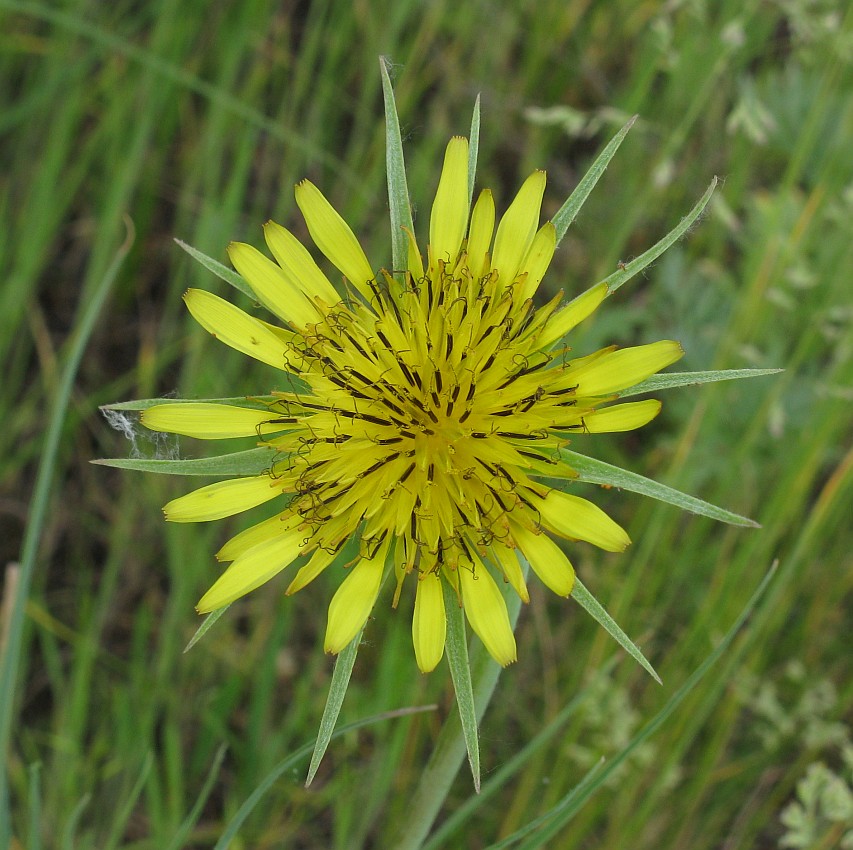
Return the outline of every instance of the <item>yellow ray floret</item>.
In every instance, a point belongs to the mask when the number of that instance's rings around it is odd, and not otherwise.
[[[435,668],[443,656],[446,637],[446,618],[441,580],[437,574],[431,572],[418,577],[412,628],[413,643],[417,663],[420,670],[428,673]]]
[[[287,364],[286,351],[278,336],[269,330],[263,323],[221,298],[203,290],[191,289],[184,294],[184,299],[190,312],[199,324],[225,344],[260,361],[279,369],[285,369]]]
[[[179,434],[202,439],[221,439],[267,435],[292,427],[292,423],[282,422],[282,417],[266,410],[203,402],[176,402],[152,406],[141,413],[141,421],[147,427],[156,431]]]
[[[387,541],[373,557],[360,559],[350,571],[334,595],[330,603],[325,641],[325,652],[338,653],[353,639],[363,626],[374,605],[381,583],[388,546]]]
[[[163,508],[166,519],[175,522],[192,522],[207,521],[231,516],[262,504],[281,494],[282,488],[268,475],[222,481],[211,484],[171,501]]]
[[[456,258],[468,224],[468,194],[467,183],[468,161],[468,140],[461,137],[454,137],[447,146],[443,167],[430,218],[430,245],[434,259],[450,263]]]
[[[371,294],[368,282],[373,279],[374,273],[357,239],[347,224],[317,188],[309,180],[304,180],[296,186],[295,192],[297,204],[302,212],[312,238],[320,250],[341,272],[365,298],[370,298]]]
[[[462,594],[462,600],[467,618],[473,630],[479,637],[495,660],[504,667],[517,659],[516,643],[509,620],[506,604],[497,585],[482,562],[475,558],[473,569],[461,567],[458,572]]]

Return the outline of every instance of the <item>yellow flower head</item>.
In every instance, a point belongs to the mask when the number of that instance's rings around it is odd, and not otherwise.
[[[295,562],[301,563],[286,592],[296,593],[334,563],[347,540],[356,536],[361,548],[331,600],[324,648],[337,654],[359,633],[376,601],[386,566],[394,565],[397,600],[408,577],[415,590],[413,641],[419,669],[432,671],[443,655],[446,634],[443,581],[452,587],[472,627],[499,664],[516,660],[515,641],[498,581],[507,581],[525,602],[528,598],[521,558],[554,593],[568,597],[574,584],[574,568],[554,538],[587,542],[609,551],[622,551],[630,542],[625,531],[590,501],[547,487],[540,479],[574,477],[558,452],[571,434],[634,430],[650,421],[661,408],[657,400],[612,404],[617,394],[680,359],[683,349],[673,340],[620,349],[612,346],[575,359],[563,342],[565,335],[596,310],[609,291],[605,282],[561,307],[562,292],[542,307],[533,298],[556,250],[555,225],[538,225],[546,175],[537,171],[527,179],[497,225],[492,193],[485,189],[469,211],[468,140],[457,137],[449,142],[432,210],[425,255],[410,231],[406,272],[375,271],[348,225],[313,184],[305,180],[296,187],[296,200],[315,244],[345,278],[343,294],[333,286],[306,249],[288,230],[270,221],[263,230],[274,262],[249,245],[234,242],[228,250],[233,264],[260,301],[284,326],[266,324],[210,293],[191,289],[184,297],[195,320],[226,344],[299,378],[305,389],[276,392],[264,407],[179,402],[149,407],[142,416],[148,428],[208,439],[257,435],[274,451],[268,472],[206,486],[165,505],[166,519],[184,522],[223,518],[281,496],[288,502],[281,513],[235,536],[217,554],[231,564],[198,603],[200,613],[219,609],[264,583]]]

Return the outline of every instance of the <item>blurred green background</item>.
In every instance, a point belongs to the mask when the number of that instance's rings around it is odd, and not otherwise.
[[[172,394],[190,398],[267,392],[274,374],[223,347],[188,320],[180,296],[185,287],[226,288],[173,244],[176,236],[222,261],[231,238],[261,244],[261,224],[271,216],[307,238],[291,189],[305,175],[319,185],[359,234],[375,267],[390,263],[379,54],[391,59],[418,230],[424,232],[446,138],[467,132],[477,92],[483,109],[478,185],[493,187],[501,209],[532,168],[548,169],[545,216],[557,210],[600,148],[634,112],[641,116],[557,253],[541,294],[579,292],[665,235],[717,174],[723,181],[701,226],[607,304],[576,336],[575,351],[675,337],[688,350],[680,369],[784,366],[776,377],[666,392],[662,417],[638,434],[579,438],[575,447],[757,519],[761,530],[732,529],[625,492],[591,490],[593,498],[629,529],[635,545],[622,557],[572,547],[579,574],[658,668],[665,685],[657,686],[577,607],[535,585],[518,627],[520,662],[505,671],[480,732],[486,782],[577,695],[584,697],[547,742],[493,784],[432,846],[484,848],[548,809],[602,757],[618,753],[709,653],[776,558],[780,568],[767,597],[722,662],[547,846],[565,848],[833,848],[853,839],[853,719],[850,676],[853,344],[853,22],[841,3],[815,0],[444,2],[128,2],[0,0],[0,418],[0,566],[18,561],[48,417],[60,396],[60,373],[84,314],[132,225],[135,236],[84,355],[65,418],[26,617],[8,762],[15,848],[209,848],[274,765],[315,736],[333,663],[321,647],[332,577],[287,600],[278,581],[238,603],[188,655],[181,651],[199,623],[192,606],[218,573],[212,554],[241,521],[167,527],[158,508],[192,484],[89,465],[98,456],[203,454],[210,445],[153,443],[132,420],[120,434],[97,411],[107,401]],[[411,599],[393,613],[385,597],[376,608],[341,717],[342,723],[401,706],[438,702],[438,711],[375,725],[334,741],[313,787],[303,789],[304,763],[273,783],[230,846],[249,848],[386,848],[400,823],[442,721],[455,710],[446,665],[426,678],[416,671],[409,634]],[[440,821],[471,800],[470,777],[462,770]],[[16,573],[6,567],[6,599]]]

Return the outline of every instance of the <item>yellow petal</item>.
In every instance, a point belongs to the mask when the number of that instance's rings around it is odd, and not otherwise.
[[[491,190],[485,189],[480,194],[472,212],[467,248],[469,269],[476,279],[487,273],[486,262],[486,256],[490,248],[495,222],[495,206]]]
[[[296,327],[303,327],[310,322],[317,322],[321,317],[302,291],[282,269],[252,246],[244,243],[232,242],[228,247],[228,253],[232,263],[238,272],[248,283],[263,304],[278,317]]]
[[[444,652],[446,633],[446,619],[441,579],[437,574],[431,572],[418,577],[412,629],[413,641],[417,664],[420,670],[425,673],[432,671],[440,661]]]
[[[596,310],[608,294],[608,285],[602,282],[578,296],[570,302],[550,318],[537,341],[538,347],[545,348],[559,340]]]
[[[387,538],[374,557],[360,559],[351,570],[334,595],[330,603],[324,646],[326,652],[337,654],[353,640],[365,623],[375,603],[380,588],[388,545]]]
[[[685,354],[680,344],[674,341],[666,340],[650,344],[619,349],[593,361],[579,366],[573,365],[563,372],[561,379],[577,386],[576,395],[583,396],[607,395],[635,385],[680,359]]]
[[[583,417],[584,432],[589,433],[622,432],[636,429],[642,427],[657,416],[661,408],[661,402],[654,399],[649,399],[644,401],[619,404],[596,410]]]
[[[368,301],[373,296],[367,282],[374,279],[375,275],[357,239],[348,225],[323,195],[317,187],[307,180],[302,180],[295,188],[296,201],[304,217],[312,239],[320,250],[342,273]]]
[[[554,225],[548,221],[536,234],[532,243],[518,270],[519,275],[526,273],[527,277],[521,287],[519,297],[522,301],[532,297],[537,290],[552,260],[556,247],[556,231]]]
[[[496,542],[491,547],[495,565],[500,567],[504,575],[523,602],[529,603],[529,594],[515,550]]]
[[[274,516],[269,519],[250,527],[239,533],[227,541],[216,554],[217,561],[232,561],[256,545],[280,536],[303,522],[302,517],[285,512]]]
[[[302,566],[294,579],[285,591],[286,595],[291,595],[299,591],[312,581],[335,560],[338,553],[318,547],[306,565]]]
[[[234,561],[200,600],[196,608],[199,613],[205,613],[218,609],[255,589],[271,579],[298,557],[305,544],[306,532],[296,528],[270,540],[262,542],[248,550]]]
[[[517,655],[515,639],[511,627],[505,602],[497,585],[482,562],[476,560],[474,570],[462,567],[457,571],[462,589],[462,600],[468,621],[494,659],[502,666],[506,666],[516,660]]]
[[[603,511],[588,500],[556,490],[550,490],[545,498],[535,500],[543,524],[551,530],[570,539],[583,540],[607,551],[623,551],[630,543],[630,539],[625,531]]]
[[[260,361],[280,369],[284,370],[287,362],[286,351],[280,339],[259,321],[229,302],[207,291],[191,289],[184,294],[184,299],[190,312],[199,324],[225,344]]]
[[[163,509],[167,520],[174,522],[195,522],[219,519],[239,513],[261,504],[281,494],[281,489],[269,475],[262,475],[217,482],[203,487],[167,503]]]
[[[447,146],[442,170],[431,213],[430,226],[430,243],[431,255],[437,260],[442,260],[452,267],[455,263],[468,221],[468,139],[461,137],[453,137]]]
[[[510,206],[502,218],[496,232],[492,266],[499,271],[501,283],[508,285],[515,278],[522,261],[530,247],[537,229],[546,180],[545,171],[535,171],[524,183]]]
[[[331,306],[340,302],[341,298],[304,245],[288,230],[275,222],[269,221],[264,225],[264,235],[268,246],[282,269],[313,303],[315,297],[320,297],[327,305]]]
[[[517,524],[512,525],[512,535],[520,550],[542,582],[552,591],[559,596],[568,597],[574,585],[575,575],[572,565],[558,545],[545,533],[537,534]]]
[[[178,403],[151,406],[142,412],[141,421],[149,429],[162,432],[173,433],[203,439],[220,439],[264,435],[294,427],[292,423],[275,422],[277,415],[267,410],[260,410],[229,405],[202,402],[192,403]]]

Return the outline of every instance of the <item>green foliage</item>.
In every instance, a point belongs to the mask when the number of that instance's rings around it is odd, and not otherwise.
[[[251,297],[231,290],[224,248],[232,238],[262,244],[260,225],[270,217],[300,232],[291,186],[305,175],[321,186],[362,239],[373,264],[391,266],[379,54],[389,57],[416,227],[422,233],[448,136],[470,132],[473,98],[481,92],[478,184],[492,187],[501,208],[532,168],[548,168],[545,212],[552,215],[631,114],[639,117],[564,237],[543,285],[572,297],[600,279],[619,279],[676,226],[717,173],[722,178],[698,225],[623,287],[569,339],[574,351],[677,337],[688,351],[682,368],[693,373],[784,367],[780,375],[666,391],[660,419],[625,438],[577,435],[569,449],[761,522],[761,529],[731,528],[616,488],[594,494],[630,531],[634,546],[619,557],[571,547],[579,576],[660,671],[663,688],[650,680],[575,604],[536,591],[518,620],[519,662],[503,672],[486,716],[477,707],[484,793],[472,796],[470,775],[462,771],[442,813],[443,846],[488,846],[563,805],[550,847],[731,849],[841,842],[851,779],[841,736],[852,691],[845,670],[850,629],[841,605],[853,589],[849,511],[853,488],[849,433],[853,338],[849,272],[853,264],[853,89],[851,12],[832,2],[772,2],[456,4],[206,3],[59,4],[0,0],[3,27],[0,200],[0,288],[2,560],[29,576],[14,611],[23,626],[15,687],[1,693],[12,724],[8,774],[12,833],[24,847],[202,848],[230,834],[233,847],[392,846],[422,774],[454,771],[452,760],[430,762],[442,722],[455,711],[445,666],[427,678],[416,672],[409,637],[411,599],[392,613],[381,599],[360,648],[338,730],[309,791],[302,784],[334,665],[319,647],[332,580],[284,599],[282,583],[233,605],[190,653],[182,652],[199,625],[192,606],[220,569],[211,554],[239,525],[167,527],[158,508],[187,484],[90,464],[95,457],[127,458],[129,466],[177,459],[130,426],[111,431],[97,407],[118,398],[212,398],[292,389],[287,380],[222,348],[186,318],[180,294],[189,286],[217,289],[266,319]],[[609,774],[607,770],[715,648],[774,558],[781,562],[764,602],[713,667]],[[428,702],[437,713],[346,729],[350,721]],[[137,231],[103,310],[97,304],[125,235],[125,212]],[[174,245],[176,236],[210,258],[208,271]],[[81,360],[75,364],[92,312],[99,317]],[[15,569],[5,570],[4,598],[15,601]],[[461,731],[449,749],[462,759]],[[608,722],[592,723],[594,705]]]

